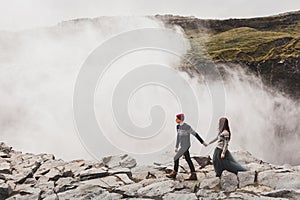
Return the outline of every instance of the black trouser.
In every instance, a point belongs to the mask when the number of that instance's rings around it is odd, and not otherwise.
[[[190,168],[191,172],[195,172],[195,169],[190,157],[189,150],[187,150],[184,154],[186,160]],[[179,164],[179,157],[178,159],[174,161],[174,171],[178,172]]]

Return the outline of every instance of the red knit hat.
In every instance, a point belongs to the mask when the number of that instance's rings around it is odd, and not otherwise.
[[[182,121],[184,121],[184,114],[182,112],[181,114],[177,114],[176,117],[177,118]]]

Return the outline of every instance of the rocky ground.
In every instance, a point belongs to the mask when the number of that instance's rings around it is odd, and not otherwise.
[[[264,199],[268,200],[275,199],[300,199],[300,166],[276,166],[257,159],[247,152],[235,152],[233,154],[238,161],[249,168],[250,170],[246,172],[239,173],[238,176],[225,171],[220,178],[216,178],[210,158],[193,156],[193,161],[197,170],[198,181],[185,181],[189,174],[189,169],[187,164],[183,159],[180,163],[180,172],[176,180],[172,180],[165,177],[166,172],[169,172],[172,168],[172,163],[167,164],[153,163],[153,165],[143,166],[137,165],[135,159],[127,155],[106,157],[99,161],[74,160],[69,162],[66,162],[60,159],[55,159],[54,155],[48,154],[38,154],[38,155],[16,151],[1,142],[0,147],[0,199],[24,199],[28,200],[33,199],[102,199],[169,199],[188,200],[199,199]]]

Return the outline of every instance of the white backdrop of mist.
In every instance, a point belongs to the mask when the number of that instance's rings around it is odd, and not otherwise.
[[[18,149],[33,152],[44,152],[53,153],[60,157],[67,159],[82,158],[91,158],[87,152],[83,149],[75,132],[75,128],[72,114],[72,96],[77,75],[82,64],[92,50],[93,50],[104,41],[110,37],[121,32],[139,28],[152,27],[163,27],[162,23],[143,17],[103,17],[93,20],[77,20],[65,22],[53,27],[28,30],[29,31],[11,32],[1,32],[0,37],[0,44],[1,52],[0,57],[1,75],[1,111],[0,115],[1,131],[1,140],[4,141]]]
[[[72,95],[75,81],[82,63],[93,49],[111,36],[121,32],[138,28],[151,27],[163,27],[162,23],[148,18],[140,17],[103,17],[96,19],[77,20],[65,22],[53,27],[28,30],[13,33],[7,32],[0,32],[1,59],[0,64],[1,73],[0,92],[1,96],[0,113],[1,140],[19,150],[36,153],[47,152],[68,160],[80,158],[88,158],[92,159],[82,146],[76,133],[73,119],[72,104]],[[299,164],[299,155],[295,154],[299,139],[299,103],[285,97],[277,93],[272,93],[265,89],[258,78],[248,74],[241,68],[231,68],[224,66],[229,76],[224,82],[226,93],[226,115],[229,119],[233,135],[230,148],[236,150],[241,149],[249,151],[259,158],[275,163],[284,163]],[[171,161],[173,153],[176,134],[174,116],[180,109],[175,103],[170,96],[160,89],[151,88],[146,92],[139,92],[133,101],[137,103],[129,102],[130,114],[137,125],[143,125],[150,123],[147,119],[150,104],[138,103],[154,97],[164,106],[170,121],[168,128],[171,142],[162,151],[158,152],[161,156],[158,160]],[[180,72],[195,90],[199,98],[200,111],[199,116],[200,120],[198,124],[191,124],[200,134],[203,138],[208,140],[213,138],[217,132],[208,133],[210,125],[217,127],[217,121],[211,121],[211,114],[213,110],[210,93],[205,84],[195,78],[189,78],[184,72]],[[193,137],[192,153],[206,155],[214,146],[204,149]],[[149,56],[159,62],[176,66],[173,59],[154,53]],[[147,163],[151,163],[156,160],[148,159],[146,154],[141,161]],[[147,57],[147,53],[138,57],[137,64]],[[121,67],[128,68],[132,64],[125,61]],[[274,134],[279,130],[283,137],[278,137]],[[107,126],[116,126],[108,123]],[[101,148],[101,140],[98,147]],[[138,110],[135,105],[139,106]],[[189,119],[187,115],[187,123]]]

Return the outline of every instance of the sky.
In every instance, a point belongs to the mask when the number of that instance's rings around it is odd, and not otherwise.
[[[79,18],[92,18],[100,16],[137,16],[163,14],[168,14],[188,16],[194,16],[200,18],[211,18],[215,19],[234,18],[245,18],[272,15],[292,11],[300,10],[300,0],[210,0],[106,0],[42,0],[0,0],[0,30],[5,30],[14,31],[44,26],[52,26],[62,21]]]

